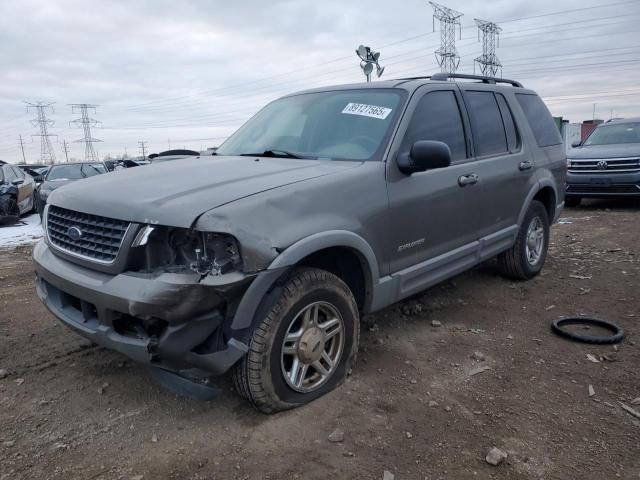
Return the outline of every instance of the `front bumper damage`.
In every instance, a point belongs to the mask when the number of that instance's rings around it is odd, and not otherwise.
[[[50,311],[67,326],[96,344],[115,350],[138,362],[178,373],[194,369],[213,374],[223,374],[249,350],[240,333],[244,330],[233,330],[233,325],[246,327],[251,320],[237,318],[236,312],[251,312],[258,299],[245,299],[247,290],[256,291],[256,285],[250,288],[263,275],[230,274],[228,278],[204,279],[194,273],[166,273],[151,275],[130,272],[114,275],[94,271],[64,260],[54,254],[43,240],[34,247],[33,257],[37,276],[36,286],[37,294]]]

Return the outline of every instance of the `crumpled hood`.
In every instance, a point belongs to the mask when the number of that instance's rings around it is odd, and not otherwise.
[[[640,157],[640,144],[636,143],[630,144],[619,144],[603,145],[583,146],[570,150],[567,155],[569,159],[602,159],[611,158],[634,157]]]
[[[289,184],[335,173],[359,166],[360,162],[320,160],[307,160],[272,158],[204,156],[122,170],[95,176],[66,186],[55,191],[49,197],[50,204],[77,211],[135,222],[175,226],[188,228],[200,214],[235,200]]]

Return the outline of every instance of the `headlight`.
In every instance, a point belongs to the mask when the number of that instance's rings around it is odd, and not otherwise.
[[[46,200],[49,195],[52,191],[53,190],[43,189],[39,189],[39,195],[42,200]]]
[[[221,233],[200,232],[186,229],[156,226],[145,226],[137,234],[132,245],[134,251],[139,250],[140,256],[137,260],[141,269],[146,270],[184,271],[188,269],[196,272],[201,275],[219,275],[243,269],[239,248],[235,238],[227,234]],[[142,255],[144,260],[140,262]]]

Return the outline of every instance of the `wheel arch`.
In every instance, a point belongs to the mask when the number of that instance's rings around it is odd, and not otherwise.
[[[291,269],[300,266],[322,268],[336,274],[352,289],[360,310],[367,313],[370,309],[373,295],[373,287],[379,278],[379,270],[375,254],[372,248],[361,236],[349,231],[330,231],[309,236],[296,242],[280,253],[265,271],[260,273],[245,293],[235,313],[231,328],[235,330],[246,329],[255,322],[255,317],[260,315],[264,298]],[[353,272],[354,267],[359,270]]]
[[[521,225],[528,210],[534,200],[540,201],[545,207],[549,216],[549,222],[553,223],[556,213],[558,196],[554,182],[550,179],[545,178],[538,181],[528,194],[518,217],[518,225]]]

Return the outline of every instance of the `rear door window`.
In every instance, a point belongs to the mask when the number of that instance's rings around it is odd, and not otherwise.
[[[485,91],[467,91],[465,94],[465,101],[470,119],[475,149],[476,156],[481,157],[491,155],[503,154],[508,152],[507,139],[501,113],[496,99],[493,92]]]
[[[520,147],[520,139],[513,115],[509,106],[505,98],[502,94],[496,94],[496,98],[501,112],[507,139],[507,143],[509,152],[516,152]]]
[[[543,147],[561,144],[562,140],[560,133],[552,117],[544,103],[540,97],[534,94],[516,94],[516,97],[532,130],[538,146]]]
[[[401,151],[408,152],[416,141],[423,140],[429,140],[440,141],[448,145],[452,154],[452,161],[467,159],[465,133],[458,103],[454,92],[449,90],[429,92],[421,98],[415,110],[402,143]]]

